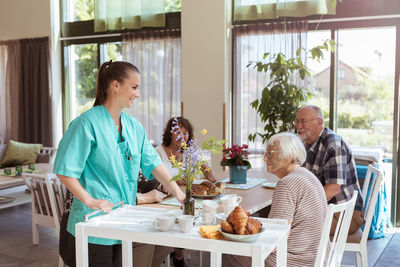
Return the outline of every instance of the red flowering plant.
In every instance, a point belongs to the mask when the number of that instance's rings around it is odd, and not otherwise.
[[[223,151],[223,158],[221,162],[221,166],[247,166],[249,170],[251,168],[251,164],[248,159],[248,155],[250,154],[248,151],[248,145],[244,144],[242,146],[236,145],[231,146],[233,147],[224,148]]]

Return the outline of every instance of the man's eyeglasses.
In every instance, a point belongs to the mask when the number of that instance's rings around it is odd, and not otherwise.
[[[320,118],[312,118],[314,119],[304,120],[306,119],[295,120],[295,125],[300,125],[300,124],[304,125],[308,123],[313,120],[318,119]]]

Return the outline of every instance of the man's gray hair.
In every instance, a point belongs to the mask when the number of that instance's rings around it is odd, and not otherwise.
[[[302,142],[300,138],[296,135],[290,132],[284,132],[273,135],[267,142],[267,147],[276,143],[279,148],[280,153],[279,154],[279,159],[286,159],[293,158],[293,163],[297,163],[301,165],[305,162],[306,158],[306,151]]]
[[[312,105],[307,105],[302,108],[309,108],[313,109],[316,114],[318,118],[324,119],[322,111],[318,106]]]

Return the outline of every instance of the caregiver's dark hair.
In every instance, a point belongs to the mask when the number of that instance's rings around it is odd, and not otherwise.
[[[108,88],[111,82],[116,80],[121,83],[128,78],[128,74],[130,70],[135,72],[139,74],[140,73],[137,67],[130,63],[129,62],[119,61],[112,62],[112,60],[108,61],[109,62],[104,62],[101,66],[98,72],[97,79],[96,98],[93,106],[102,105],[107,98],[108,92]]]

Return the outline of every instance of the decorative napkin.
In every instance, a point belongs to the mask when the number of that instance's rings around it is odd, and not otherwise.
[[[232,189],[238,189],[247,190],[267,181],[267,179],[263,178],[247,178],[247,183],[245,184],[233,184],[229,182],[229,178],[227,178],[218,181],[225,183],[226,186],[224,187]]]

